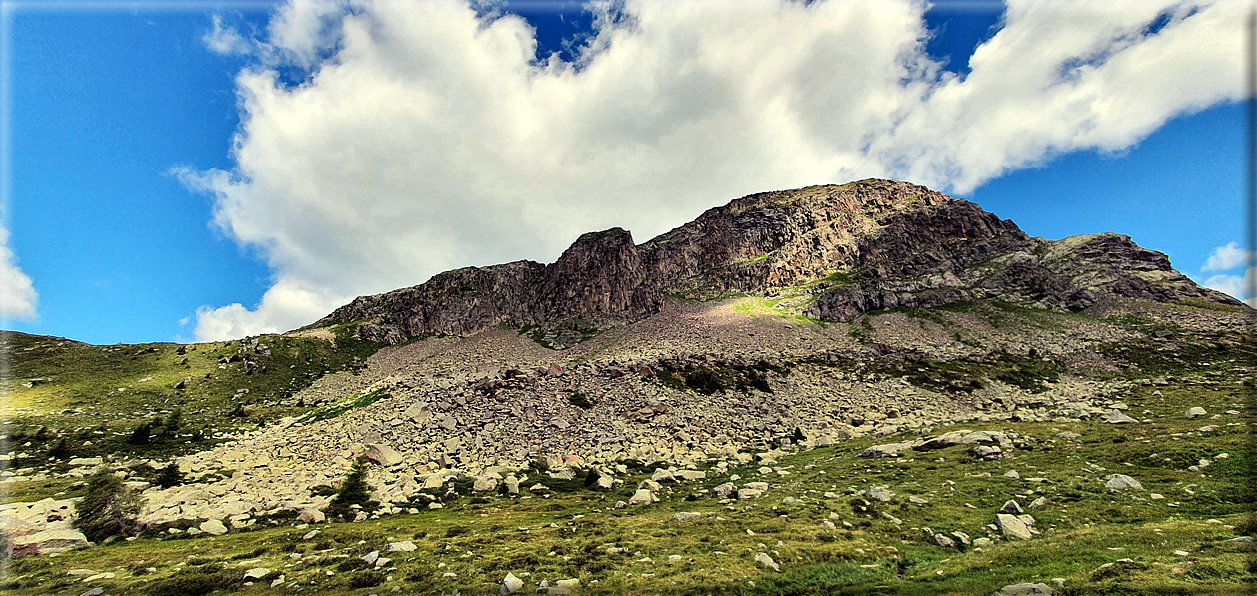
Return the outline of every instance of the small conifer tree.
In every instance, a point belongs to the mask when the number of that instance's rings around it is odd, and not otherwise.
[[[86,494],[80,502],[76,504],[76,516],[75,525],[91,541],[100,542],[112,536],[121,535],[132,535],[138,532],[140,526],[137,518],[143,507],[143,500],[125,485],[121,479],[106,468],[101,468],[89,477]]]
[[[358,457],[328,507],[327,514],[334,517],[347,517],[351,512],[351,505],[358,505],[364,508],[369,508],[373,503],[371,499],[371,489],[366,480],[367,470],[367,460],[363,457]]]
[[[156,480],[157,484],[163,488],[169,488],[183,483],[183,475],[177,463],[172,462],[160,470]]]
[[[167,417],[160,433],[161,438],[168,439],[175,437],[180,429],[182,412],[180,408],[176,407]]]
[[[47,454],[49,459],[66,459],[69,455],[69,451],[66,440],[65,438],[61,438],[58,443],[49,450]]]
[[[149,443],[151,438],[151,422],[145,422],[136,427],[128,441],[131,445],[145,445]]]
[[[354,504],[362,505],[370,501],[370,487],[366,481],[367,468],[366,459],[359,456],[354,463],[338,491],[334,501],[348,506]]]

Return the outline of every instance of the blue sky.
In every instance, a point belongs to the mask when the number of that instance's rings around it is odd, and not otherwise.
[[[1244,269],[1244,112],[1236,81],[1205,90],[1195,77],[1241,59],[1235,32],[1212,25],[1213,63],[1175,49],[1195,45],[1192,29],[1228,6],[1196,15],[1169,1],[1139,19],[1117,14],[1091,45],[1059,36],[1069,15],[1007,12],[999,2],[940,2],[924,12],[914,3],[850,17],[826,4],[760,16],[627,6],[621,13],[596,13],[575,2],[532,2],[461,11],[455,2],[433,2],[419,10],[363,5],[347,19],[333,3],[78,6],[68,9],[45,3],[6,4],[9,180],[5,201],[7,312],[4,328],[100,343],[206,339],[296,328],[352,297],[418,283],[440,270],[524,258],[550,261],[581,231],[624,224],[641,241],[691,219],[704,209],[750,192],[877,175],[909,179],[966,198],[1044,238],[1115,230],[1168,255],[1178,270],[1237,294]],[[997,77],[1035,81],[1028,46],[1069,82],[1036,94],[1004,89]],[[1033,44],[1019,48],[997,34],[1028,30]],[[1150,94],[1131,72],[1169,85]],[[1026,130],[1007,133],[1009,118],[1020,113]],[[904,65],[904,48],[920,48],[918,57]],[[375,16],[390,28],[357,27]],[[11,305],[25,295],[34,312]],[[38,298],[21,293],[24,276]]]

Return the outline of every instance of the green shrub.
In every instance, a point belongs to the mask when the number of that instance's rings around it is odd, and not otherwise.
[[[176,407],[167,417],[164,424],[161,428],[159,435],[162,439],[169,439],[175,437],[180,429],[182,414],[180,407]]]
[[[145,422],[136,427],[127,442],[133,445],[147,445],[151,439],[151,422]]]
[[[383,583],[386,579],[385,573],[378,571],[365,571],[351,575],[349,581],[349,587],[354,588],[367,588],[377,586]]]
[[[76,525],[90,541],[100,542],[109,537],[119,535],[136,535],[141,528],[137,520],[143,506],[143,500],[124,485],[123,480],[106,468],[101,468],[89,478],[85,496],[76,506]]]
[[[337,572],[345,573],[368,568],[370,565],[360,558],[349,558],[339,563],[336,567]]]
[[[169,578],[155,581],[148,586],[147,593],[156,596],[202,596],[218,590],[229,589],[235,584],[243,580],[244,569],[220,568],[216,566],[207,566],[203,568],[181,572]]]
[[[180,471],[177,463],[172,462],[161,470],[156,479],[156,483],[163,488],[169,488],[183,483],[183,475]]]
[[[363,457],[359,457],[354,463],[326,511],[328,517],[345,517],[353,513],[351,505],[358,505],[366,509],[374,508],[375,503],[371,499],[371,489],[366,480],[367,470],[367,460]]]
[[[61,438],[55,446],[48,451],[47,456],[50,459],[65,459],[69,457],[70,453],[65,438]]]
[[[589,399],[587,395],[581,392],[577,392],[569,395],[568,400],[571,405],[584,409],[591,409],[595,404]]]

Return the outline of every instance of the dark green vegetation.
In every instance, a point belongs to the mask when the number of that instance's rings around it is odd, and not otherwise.
[[[787,369],[762,361],[753,365],[726,364],[698,365],[686,362],[666,362],[661,362],[662,368],[655,372],[654,379],[665,386],[680,390],[690,390],[706,395],[711,395],[729,390],[745,392],[755,389],[765,392],[773,392],[767,381],[767,374],[789,374]]]
[[[368,463],[365,458],[361,457],[356,459],[345,479],[341,484],[326,512],[328,516],[352,520],[358,511],[354,507],[370,510],[374,509],[379,504],[371,500],[371,489],[366,480]]]
[[[331,419],[341,415],[351,410],[367,406],[377,401],[391,397],[389,393],[379,390],[310,411],[298,419],[303,422]]]
[[[129,536],[139,533],[140,528],[136,518],[141,512],[143,503],[139,496],[125,486],[122,480],[107,469],[102,468],[89,477],[85,496],[76,505],[76,518],[75,525],[90,541],[97,542],[116,536]]]
[[[223,434],[310,411],[309,405],[291,400],[291,396],[328,372],[359,369],[381,345],[355,339],[353,324],[334,327],[335,342],[314,337],[268,335],[249,340],[185,345],[164,343],[133,345],[95,346],[67,340],[4,331],[3,340],[11,355],[11,366],[0,390],[5,393],[3,438],[13,445],[17,457],[7,465],[18,469],[48,462],[106,455],[157,458],[204,449],[218,441]]]
[[[874,360],[861,367],[866,374],[884,377],[903,378],[913,385],[944,393],[968,393],[984,387],[993,379],[1032,392],[1041,392],[1047,389],[1050,383],[1056,382],[1064,369],[1061,365],[1033,354],[1022,356],[999,351],[984,360],[962,359],[943,361],[924,359],[896,360],[886,359]],[[835,361],[820,361],[816,363],[855,369],[857,365],[853,360],[840,358]]]

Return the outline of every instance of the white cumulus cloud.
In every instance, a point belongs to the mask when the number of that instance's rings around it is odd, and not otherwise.
[[[1201,270],[1206,272],[1230,270],[1251,263],[1254,258],[1254,251],[1239,247],[1237,242],[1231,242],[1224,246],[1217,247],[1207,260]]]
[[[1255,252],[1239,246],[1237,242],[1229,242],[1228,244],[1215,248],[1214,252],[1209,256],[1201,270],[1205,272],[1224,272],[1242,268],[1240,275],[1222,273],[1211,276],[1204,281],[1203,285],[1222,292],[1245,302],[1257,308],[1257,296],[1254,290],[1257,286],[1257,268],[1254,264]]]
[[[241,118],[230,171],[179,171],[186,184],[215,197],[215,222],[239,243],[261,249],[276,281],[257,306],[202,307],[197,313],[197,338],[216,339],[304,325],[356,295],[413,285],[444,269],[520,259],[552,260],[581,232],[619,225],[631,229],[639,242],[691,219],[705,209],[750,192],[877,176],[900,178],[961,193],[1010,170],[1039,164],[1060,153],[1088,149],[1119,151],[1141,140],[1171,118],[1243,96],[1243,28],[1249,5],[1241,0],[1009,1],[1001,29],[973,53],[966,77],[945,72],[926,53],[925,1],[868,2],[749,0],[730,3],[633,1],[595,4],[596,26],[574,65],[554,57],[537,61],[534,30],[519,16],[479,13],[464,1],[292,0],[275,13],[263,38],[245,41],[217,24],[207,39],[233,51],[250,46],[258,60],[236,77]],[[309,74],[299,85],[284,82],[293,69]]]
[[[38,294],[34,287],[32,279],[19,268],[16,256],[9,245],[9,230],[0,225],[0,319],[33,320],[36,316]]]

